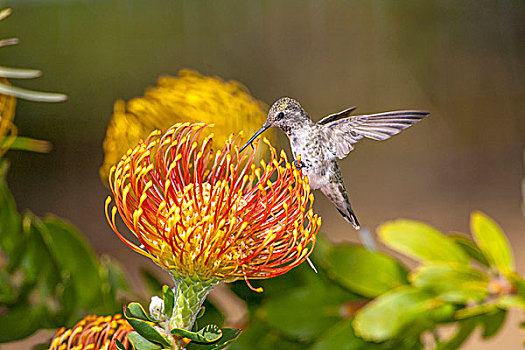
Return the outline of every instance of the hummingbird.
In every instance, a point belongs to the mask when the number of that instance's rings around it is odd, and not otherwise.
[[[414,110],[395,111],[364,115],[350,115],[357,107],[352,107],[325,117],[315,123],[297,101],[288,97],[283,97],[276,101],[270,109],[266,120],[262,127],[256,132],[240,150],[241,151],[249,145],[261,134],[270,127],[277,127],[284,131],[289,139],[293,155],[295,159],[294,164],[297,168],[302,170],[303,177],[307,175],[311,189],[318,189],[333,203],[340,213],[356,230],[360,230],[360,224],[351,206],[350,201],[337,160],[345,158],[354,148],[355,144],[364,137],[375,140],[385,140],[405,129],[427,116],[430,112]]]

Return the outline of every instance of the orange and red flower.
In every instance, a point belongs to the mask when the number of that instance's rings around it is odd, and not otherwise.
[[[49,350],[84,350],[93,349],[116,350],[116,340],[120,341],[126,347],[130,343],[126,335],[134,330],[127,321],[118,314],[114,316],[108,316],[102,317],[90,315],[81,320],[71,329],[60,328],[57,332],[51,343]]]
[[[261,168],[254,165],[255,149],[239,152],[239,137],[230,136],[222,150],[212,151],[213,134],[203,137],[203,131],[211,126],[200,123],[174,124],[162,137],[160,131],[153,132],[146,140],[127,152],[111,170],[109,182],[116,203],[109,214],[110,196],[106,202],[106,215],[111,226],[122,241],[135,251],[150,258],[156,263],[176,275],[191,276],[206,280],[233,281],[242,278],[269,278],[283,274],[307,259],[313,248],[321,220],[312,211],[313,198],[307,179],[289,163],[284,152],[278,157],[274,148],[266,140],[272,156],[268,164],[261,162]],[[134,244],[117,229],[115,219],[117,210],[127,226],[141,243]]]

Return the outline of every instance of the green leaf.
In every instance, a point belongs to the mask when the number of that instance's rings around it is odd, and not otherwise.
[[[470,225],[471,225],[471,231],[477,244],[491,266],[495,267],[499,271],[505,275],[511,274],[515,268],[513,256],[506,238],[502,230],[494,221],[484,214],[478,211],[472,213]]]
[[[174,293],[172,289],[168,286],[167,285],[163,285],[163,292],[164,308],[164,312],[168,318],[171,318],[172,316],[174,304]]]
[[[443,303],[427,292],[410,287],[402,287],[385,294],[377,298],[368,304],[357,313],[353,323],[354,329],[357,335],[368,341],[372,341],[379,342],[394,338],[399,335],[402,330],[430,311],[442,306]]]
[[[155,322],[155,320],[150,317],[146,312],[140,303],[135,302],[131,302],[133,303],[128,304],[126,312],[126,317],[131,317],[150,322]]]
[[[464,303],[468,301],[482,301],[488,294],[488,286],[489,278],[481,272],[466,265],[452,264],[430,264],[421,266],[411,274],[410,278],[414,286],[431,291],[438,294],[440,298],[447,302]]]
[[[98,261],[92,249],[75,227],[54,216],[49,216],[41,220],[34,220],[35,227],[38,229],[54,259],[59,266],[61,273],[70,275],[76,292],[76,301],[83,307],[91,308],[100,298],[100,287],[102,283],[99,273],[99,268]],[[91,288],[86,288],[87,284]]]
[[[491,313],[496,311],[498,307],[496,304],[480,304],[474,306],[462,309],[457,310],[455,314],[455,318],[458,319],[465,319],[473,317],[480,315]]]
[[[341,320],[340,311],[344,303],[356,299],[353,295],[343,290],[333,283],[323,283],[319,279],[309,284],[275,297],[267,301],[259,310],[258,314],[272,327],[289,337],[305,341],[316,338],[332,326]]]
[[[343,286],[351,291],[367,297],[373,298],[382,294],[394,288],[398,287],[407,283],[406,275],[407,273],[403,266],[394,259],[384,254],[376,252],[372,252],[361,246],[349,245],[340,244],[333,247],[328,253],[326,257],[325,267],[329,276]]]
[[[204,327],[196,332],[192,332],[184,329],[176,328],[171,329],[171,333],[178,336],[187,338],[193,341],[201,343],[211,343],[215,342],[220,339],[222,335],[222,331],[217,325],[209,324]]]
[[[210,344],[199,344],[194,342],[190,342],[186,347],[186,350],[218,350],[223,349],[226,347],[238,337],[241,331],[237,329],[223,328],[225,329],[221,329],[222,333],[222,337],[217,341]]]
[[[477,321],[474,319],[468,319],[458,323],[458,327],[456,332],[451,338],[444,342],[440,342],[437,346],[437,350],[451,350],[458,349],[466,340],[472,333],[476,329]]]
[[[133,316],[129,308],[130,307],[125,307],[124,315],[130,324],[136,332],[148,341],[160,344],[165,347],[170,348],[172,343],[167,339],[146,321],[140,319]],[[133,344],[139,349],[136,343]],[[139,304],[137,303],[131,303],[134,304]]]
[[[521,308],[519,309],[525,310],[525,301],[521,296],[517,295],[501,295],[497,300],[497,306],[504,309],[508,309],[514,307]]]
[[[0,163],[0,250],[4,252],[7,256],[11,258],[16,255],[21,253],[15,249],[19,246],[22,239],[21,230],[21,218],[17,211],[16,205],[14,199],[7,186],[5,178],[7,174],[8,164],[7,160],[1,160]]]
[[[451,235],[451,237],[457,245],[459,245],[468,256],[473,259],[485,266],[489,267],[489,264],[485,257],[481,251],[476,245],[475,242],[468,238],[458,234]]]
[[[328,330],[314,343],[312,347],[308,348],[310,350],[332,350],[336,349],[341,350],[357,350],[380,349],[383,347],[376,344],[366,342],[362,339],[356,336],[353,329],[352,324],[353,319],[348,319],[340,322]]]
[[[481,321],[483,328],[482,338],[487,339],[495,335],[504,323],[507,314],[506,310],[501,310],[499,309],[494,312],[482,317]]]
[[[132,332],[127,335],[127,336],[130,341],[135,349],[138,350],[160,350],[163,348],[159,345],[149,341],[138,333],[139,332]]]
[[[420,222],[402,219],[398,219],[381,225],[378,229],[378,234],[384,243],[392,248],[419,260],[430,262],[453,262],[461,264],[468,264],[468,257],[458,245],[456,245],[452,239],[446,236],[431,226]]]
[[[46,317],[46,310],[44,306],[27,303],[4,311],[0,316],[0,343],[8,342],[25,338],[33,333],[42,327],[42,319]]]

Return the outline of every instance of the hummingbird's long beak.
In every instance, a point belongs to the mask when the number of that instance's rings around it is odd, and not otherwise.
[[[239,151],[239,153],[241,152],[249,145],[261,134],[271,126],[271,125],[265,123],[247,142]]]

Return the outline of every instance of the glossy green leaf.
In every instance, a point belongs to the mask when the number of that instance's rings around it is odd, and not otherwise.
[[[222,331],[218,326],[211,324],[205,326],[201,329],[196,332],[189,331],[184,329],[176,328],[171,329],[171,333],[178,336],[187,338],[193,341],[201,343],[211,343],[215,342],[220,339],[222,335]]]
[[[439,263],[441,264],[430,264],[421,266],[411,274],[410,278],[414,286],[431,291],[438,294],[441,299],[449,302],[464,303],[468,301],[480,301],[487,297],[488,293],[488,286],[489,278],[481,272],[466,265]]]
[[[364,340],[356,336],[353,329],[352,324],[353,319],[346,319],[333,326],[322,335],[312,346],[307,349],[312,350],[358,350],[379,349],[383,348],[379,345],[365,342]]]
[[[472,213],[470,225],[471,225],[471,231],[477,244],[490,264],[502,273],[506,275],[512,273],[515,268],[513,256],[507,240],[502,230],[494,221],[484,214],[478,211]]]
[[[437,346],[437,350],[454,350],[459,348],[467,339],[472,333],[475,329],[477,324],[477,320],[473,319],[468,319],[458,323],[458,327],[456,332],[451,338],[444,342],[440,342]]]
[[[482,336],[485,340],[495,335],[504,323],[507,312],[506,310],[501,310],[499,309],[494,312],[486,315],[481,318],[481,323],[483,327],[483,331]]]
[[[160,345],[149,341],[140,334],[137,332],[132,332],[127,335],[127,336],[130,341],[133,345],[133,347],[137,350],[160,350],[163,348]]]
[[[131,317],[146,321],[152,322],[156,321],[150,317],[140,303],[135,302],[131,302],[133,303],[128,304],[126,310],[126,317]]]
[[[394,259],[384,254],[370,251],[361,246],[349,245],[335,245],[327,254],[325,267],[329,276],[351,291],[364,296],[372,298],[380,295],[392,289],[407,283],[406,275],[407,273],[403,266]]]
[[[259,313],[264,320],[273,328],[281,332],[286,336],[304,341],[310,340],[316,338],[342,319],[340,313],[342,307],[345,302],[355,299],[355,297],[334,284],[324,283],[318,279],[316,283],[309,284],[275,297],[269,300],[260,308]]]
[[[222,337],[218,341],[208,344],[202,344],[191,342],[186,346],[186,350],[218,350],[223,349],[232,343],[240,335],[241,331],[237,329],[223,328],[225,329],[221,329],[222,333]]]
[[[481,264],[488,267],[490,265],[481,251],[476,245],[475,242],[468,238],[458,234],[451,235],[451,237],[458,246],[460,246],[467,255]]]
[[[168,318],[171,318],[173,312],[174,302],[174,293],[172,289],[168,286],[167,285],[163,285],[163,292],[164,308],[164,312]]]
[[[394,338],[399,335],[401,331],[426,313],[443,305],[444,304],[429,293],[412,287],[403,287],[387,293],[377,298],[368,304],[357,313],[353,323],[354,329],[357,335],[368,341],[374,341],[379,342]]]
[[[130,324],[136,332],[144,338],[151,342],[160,344],[165,347],[171,347],[171,342],[167,339],[146,321],[140,319],[133,316],[128,306],[124,311],[124,315]],[[134,343],[135,347],[138,345]],[[134,304],[139,304],[137,303],[131,303]],[[137,308],[134,309],[137,311]]]
[[[400,219],[382,224],[378,229],[378,234],[383,242],[392,248],[419,260],[430,262],[453,262],[463,264],[468,264],[468,257],[459,246],[455,244],[453,240],[427,224],[415,221]]]

